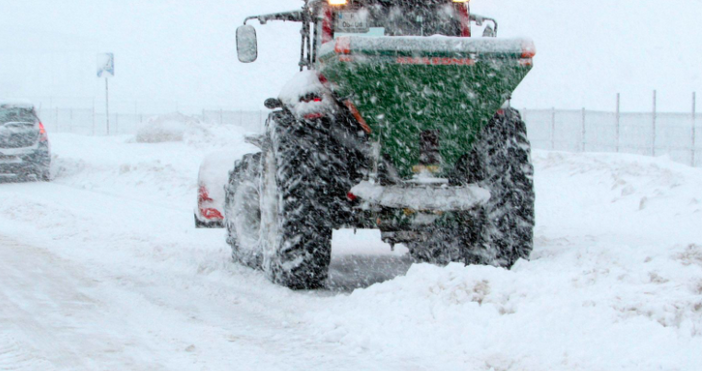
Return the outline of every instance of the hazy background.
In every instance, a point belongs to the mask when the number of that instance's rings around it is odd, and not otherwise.
[[[271,23],[258,27],[260,58],[256,64],[242,65],[236,60],[234,34],[246,15],[299,8],[300,0],[235,1],[227,0],[0,0],[0,97],[7,99],[25,98],[43,105],[69,107],[103,106],[104,82],[95,76],[96,53],[113,52],[116,56],[116,77],[110,80],[111,99],[116,110],[129,112],[156,106],[196,112],[202,108],[259,109],[264,99],[276,95],[284,82],[296,71],[299,52],[298,24]],[[492,16],[500,20],[500,37],[527,36],[534,39],[538,50],[534,70],[517,90],[514,103],[518,107],[541,108],[580,108],[614,110],[616,92],[622,93],[622,110],[651,110],[651,90],[658,89],[660,111],[690,111],[692,90],[702,92],[702,0],[623,0],[603,2],[586,2],[570,0],[534,0],[530,1],[472,0],[473,12]]]

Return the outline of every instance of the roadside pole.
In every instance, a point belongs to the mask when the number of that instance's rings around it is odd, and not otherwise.
[[[93,97],[92,112],[92,135],[94,136],[96,135],[95,128],[95,100]]]
[[[556,112],[555,107],[552,107],[551,114],[551,141],[551,150],[555,150],[555,130]]]
[[[583,106],[582,111],[582,152],[586,152],[586,110]]]
[[[620,93],[617,93],[616,106],[616,152],[619,153],[620,151],[620,122],[621,118],[620,107]]]
[[[110,134],[109,110],[109,88],[108,79],[106,76],[105,80],[106,94],[106,133],[108,137]]]
[[[108,81],[109,77],[114,77],[115,73],[114,66],[114,53],[102,53],[97,55],[97,75],[99,79],[104,76],[105,80],[105,88],[106,92],[105,96],[106,102],[106,133],[109,137],[110,133],[109,106],[109,83]]]
[[[692,103],[692,129],[691,152],[691,166],[695,168],[696,162],[696,106],[696,92],[693,92]]]
[[[656,140],[657,108],[657,92],[655,89],[653,92],[653,108],[652,129],[652,148],[651,152],[653,157],[655,157],[656,153]]]

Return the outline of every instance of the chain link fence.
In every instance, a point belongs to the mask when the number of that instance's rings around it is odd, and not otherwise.
[[[668,113],[619,113],[582,110],[534,110],[522,109],[522,115],[527,124],[531,141],[534,148],[550,150],[577,152],[616,152],[655,156],[668,155],[675,161],[694,166],[702,166],[702,136],[697,125],[702,124],[702,117],[696,114]]]
[[[581,110],[539,110],[521,109],[522,115],[527,124],[531,141],[534,148],[540,149],[577,152],[616,152],[646,155],[669,155],[673,160],[694,166],[702,166],[702,135],[696,125],[702,124],[702,119],[699,115],[676,113],[624,113]],[[107,135],[106,117],[104,113],[98,113],[91,109],[41,108],[38,113],[49,132],[70,133],[85,135]],[[263,127],[268,111],[249,111],[216,109],[202,111],[194,116],[206,122],[239,126],[250,132],[260,132]],[[142,113],[116,113],[110,115],[110,135],[135,134],[140,126],[146,124],[150,118],[158,115]]]

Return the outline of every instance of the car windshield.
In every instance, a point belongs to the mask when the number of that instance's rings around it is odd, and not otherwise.
[[[34,115],[31,109],[15,107],[0,107],[0,125],[4,125],[8,123],[14,122],[18,122],[27,123],[27,122],[34,123],[35,119]]]
[[[336,13],[335,26],[336,36],[342,36],[346,34],[365,34],[365,36],[427,36],[436,35],[461,36],[461,23],[456,7],[452,4],[430,4],[416,3],[411,6],[399,5],[376,4],[354,9],[342,10]]]

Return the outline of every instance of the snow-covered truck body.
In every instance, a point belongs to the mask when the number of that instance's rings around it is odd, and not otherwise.
[[[237,31],[237,46],[241,62],[253,62],[257,57],[255,29],[246,22],[256,18],[261,24],[273,20],[302,22],[301,72],[283,90],[278,99],[269,99],[265,106],[275,110],[268,119],[266,135],[256,140],[263,152],[242,158],[231,173],[225,219],[236,261],[265,270],[274,281],[292,287],[308,288],[323,284],[329,262],[331,229],[344,227],[380,229],[386,242],[407,244],[414,260],[441,264],[455,261],[510,266],[519,258],[527,258],[532,248],[533,224],[533,187],[529,148],[525,126],[518,113],[504,104],[531,68],[535,48],[529,39],[496,39],[497,21],[470,13],[468,0],[307,0],[302,10],[249,17]],[[471,24],[486,25],[482,38],[471,38]],[[259,218],[241,218],[241,213],[258,213]],[[243,201],[243,193],[258,200]]]

